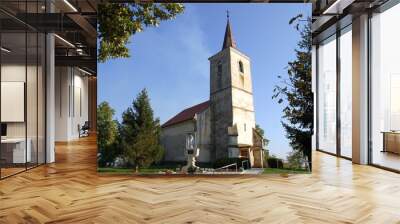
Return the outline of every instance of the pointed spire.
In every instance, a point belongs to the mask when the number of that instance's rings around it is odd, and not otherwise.
[[[226,28],[222,50],[226,48],[227,48],[231,47],[236,48],[236,44],[233,37],[230,25],[229,15],[229,11],[227,9],[227,23]]]

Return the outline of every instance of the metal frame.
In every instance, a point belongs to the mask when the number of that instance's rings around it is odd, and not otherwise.
[[[316,124],[316,150],[327,154],[332,155],[349,160],[352,160],[352,158],[342,155],[341,148],[341,117],[340,115],[341,109],[340,105],[341,101],[341,90],[340,86],[341,76],[341,68],[340,61],[341,63],[340,52],[340,37],[345,33],[342,31],[346,29],[353,24],[351,23],[344,26],[335,25],[336,29],[336,32],[330,35],[325,37],[317,43],[316,48],[316,73],[315,71],[316,77]],[[323,149],[320,149],[319,144],[319,95],[319,62],[318,64],[319,56],[319,51],[318,51],[320,43],[332,37],[335,34],[335,38],[331,41],[336,41],[336,101],[336,153],[329,152]]]
[[[315,70],[316,78],[316,108],[316,116],[317,114],[316,121],[317,124],[316,129],[316,150],[331,155],[337,156],[338,148],[337,140],[338,134],[337,128],[338,124],[337,109],[336,107],[336,154],[331,152],[329,152],[323,149],[320,149],[319,138],[319,133],[320,129],[319,124],[319,98],[320,94],[319,81],[319,53],[320,43],[321,43],[327,40],[333,36],[338,34],[334,33],[326,37],[318,42],[315,49],[316,49],[316,72]],[[337,108],[338,96],[338,92],[337,71],[336,72],[336,106]],[[336,55],[336,71],[337,67],[338,55]],[[337,54],[338,47],[338,43],[336,42],[336,54]],[[332,41],[337,41],[338,37],[336,35],[335,37]]]
[[[341,39],[340,41],[341,34],[341,30],[337,28],[336,35],[336,155],[341,156],[341,104],[341,91],[340,87],[341,83],[341,79],[340,50],[340,45]]]

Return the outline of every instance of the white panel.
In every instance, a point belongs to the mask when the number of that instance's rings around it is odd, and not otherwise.
[[[1,82],[1,122],[24,122],[24,86],[24,82]]]

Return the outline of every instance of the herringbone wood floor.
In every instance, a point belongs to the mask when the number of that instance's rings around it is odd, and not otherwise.
[[[40,167],[10,178],[0,181],[0,223],[175,223],[343,223],[400,223],[400,175],[371,167],[354,165],[349,161],[316,152],[314,156],[314,172],[310,175],[292,175],[288,177],[277,175],[270,175],[258,177],[194,177],[180,178],[176,177],[160,178],[121,176],[101,176],[96,173],[96,147],[94,138],[88,138],[81,141],[57,145],[56,163]]]

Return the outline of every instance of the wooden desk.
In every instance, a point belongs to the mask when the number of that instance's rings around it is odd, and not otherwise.
[[[390,152],[398,154],[400,154],[400,132],[398,131],[394,132],[390,131],[391,132],[382,132],[383,134],[383,152]]]
[[[1,143],[2,157],[5,161],[5,163],[9,163],[18,164],[22,163],[31,162],[31,139],[27,139],[28,144],[25,151],[25,138],[7,138],[5,139],[1,139]]]

